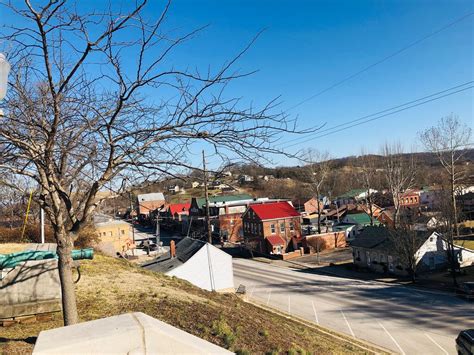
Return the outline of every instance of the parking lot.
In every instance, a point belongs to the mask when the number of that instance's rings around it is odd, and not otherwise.
[[[398,285],[390,285],[378,282],[355,280],[337,277],[306,273],[301,270],[286,269],[245,259],[234,259],[235,285],[244,284],[247,288],[247,297],[251,300],[310,321],[320,325],[378,345],[395,352],[403,354],[455,354],[455,338],[460,330],[474,327],[474,305],[448,294],[428,291],[421,291]]]

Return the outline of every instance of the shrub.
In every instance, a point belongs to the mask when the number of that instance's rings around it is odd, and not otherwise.
[[[221,338],[223,341],[227,349],[228,349],[235,343],[236,337],[232,329],[222,317],[217,321],[213,321],[212,328],[213,334]]]
[[[100,237],[93,227],[91,226],[86,226],[79,232],[74,242],[74,246],[77,248],[84,248],[93,247],[97,245],[100,241]]]

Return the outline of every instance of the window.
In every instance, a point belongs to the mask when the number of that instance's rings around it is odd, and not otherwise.
[[[292,231],[293,233],[294,229],[294,222],[290,222],[290,231]]]
[[[230,221],[230,225],[233,226],[234,226],[234,221],[232,218]]]
[[[121,234],[124,235],[125,234],[125,230],[121,230]]]
[[[276,233],[275,224],[271,224],[270,227],[272,235],[273,234],[275,234]]]
[[[280,232],[283,233],[285,232],[285,223],[283,222],[281,223],[280,224]]]
[[[262,225],[260,224],[258,224],[258,234],[262,234]]]

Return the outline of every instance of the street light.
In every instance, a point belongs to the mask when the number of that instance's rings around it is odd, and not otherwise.
[[[6,94],[7,89],[8,77],[10,70],[10,65],[5,56],[1,52],[0,54],[0,100],[3,100]]]

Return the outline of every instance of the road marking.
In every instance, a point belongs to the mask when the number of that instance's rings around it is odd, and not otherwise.
[[[391,339],[393,341],[400,351],[402,355],[406,355],[406,354],[403,350],[399,344],[394,338],[383,325],[382,323],[378,322],[379,324]]]
[[[447,351],[436,342],[431,336],[426,333],[424,333],[426,337],[430,340],[438,347],[446,354],[448,355],[449,354],[448,351]]]
[[[288,312],[291,316],[291,305],[290,294],[288,297]]]
[[[315,306],[313,301],[311,301],[313,310],[314,312],[316,323],[317,324],[319,325],[318,315],[317,314]]]
[[[352,337],[356,338],[354,333],[344,313],[341,309],[340,312],[342,315],[349,329],[352,336]]]
[[[272,291],[270,288],[270,291],[269,291],[267,300],[266,304],[268,307],[269,304]]]

